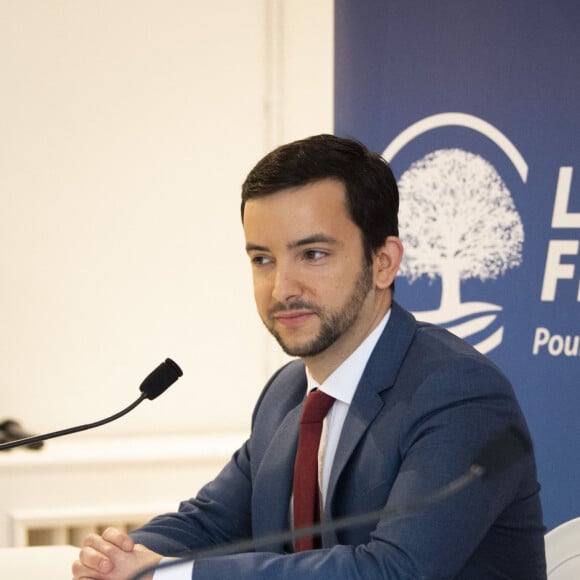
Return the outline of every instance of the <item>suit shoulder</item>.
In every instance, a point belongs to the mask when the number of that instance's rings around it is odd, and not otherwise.
[[[259,397],[254,410],[252,422],[254,422],[259,413],[284,413],[301,402],[305,395],[306,389],[306,373],[304,363],[300,360],[293,360],[276,371],[270,378],[263,389]]]
[[[420,372],[426,379],[435,375],[444,376],[450,379],[456,378],[455,385],[463,385],[477,383],[481,385],[489,384],[494,390],[504,388],[511,391],[511,384],[505,375],[491,360],[465,341],[442,327],[418,321],[415,335],[406,356],[401,370],[408,369],[415,369],[415,373]]]

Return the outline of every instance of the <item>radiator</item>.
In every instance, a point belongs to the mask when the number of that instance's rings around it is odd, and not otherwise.
[[[76,508],[72,510],[23,510],[15,511],[10,514],[12,533],[12,545],[17,547],[51,545],[67,545],[80,546],[84,537],[90,533],[102,533],[107,527],[112,526],[124,531],[129,531],[149,521],[153,516],[170,511],[175,507],[150,505],[137,508],[133,507],[129,508],[112,506],[106,509],[93,510],[89,508]]]

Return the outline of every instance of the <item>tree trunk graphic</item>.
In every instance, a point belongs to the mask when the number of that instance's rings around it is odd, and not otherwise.
[[[441,296],[440,311],[450,313],[457,311],[461,302],[460,292],[461,290],[461,278],[459,269],[450,261],[445,263],[441,271]]]

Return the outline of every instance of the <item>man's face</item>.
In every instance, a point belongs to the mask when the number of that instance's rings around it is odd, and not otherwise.
[[[373,316],[372,294],[373,284],[373,267],[365,262],[360,230],[351,219],[347,209],[344,185],[336,180],[325,179],[305,186],[285,190],[246,202],[244,214],[244,229],[246,240],[246,248],[252,264],[255,299],[259,313],[268,330],[273,334],[288,355],[313,358],[339,343],[342,350],[353,351],[364,336]]]

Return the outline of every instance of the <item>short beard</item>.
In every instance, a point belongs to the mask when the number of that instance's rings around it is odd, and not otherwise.
[[[273,323],[269,324],[264,321],[269,331],[275,338],[285,353],[291,356],[300,357],[311,357],[320,354],[332,345],[347,331],[352,327],[359,315],[365,300],[373,286],[373,266],[365,262],[357,277],[353,291],[343,306],[338,311],[329,313],[308,302],[299,300],[286,307],[279,305],[272,307],[268,312],[268,320],[272,321],[273,314],[277,312],[307,309],[319,316],[321,326],[318,335],[307,344],[293,347],[284,343],[283,339],[275,329]]]

